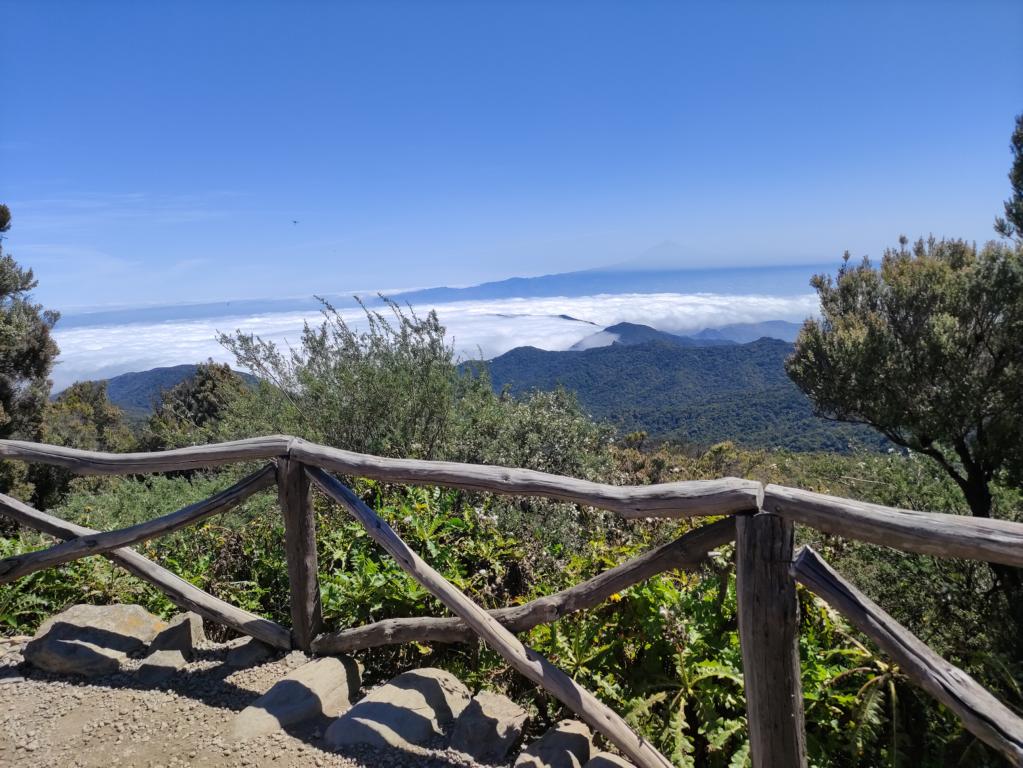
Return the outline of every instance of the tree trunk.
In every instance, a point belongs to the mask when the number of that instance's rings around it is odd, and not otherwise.
[[[1023,571],[1010,565],[990,563],[989,566],[995,579],[997,588],[1001,590],[1007,603],[1008,617],[1016,629],[1016,656],[1023,654]],[[970,472],[962,488],[973,517],[990,518],[994,501],[987,480],[977,474]]]

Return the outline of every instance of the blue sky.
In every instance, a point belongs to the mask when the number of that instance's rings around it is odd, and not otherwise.
[[[54,308],[282,296],[449,284],[621,263],[666,240],[677,242],[690,266],[837,261],[843,249],[875,255],[902,232],[986,239],[1007,192],[1012,118],[1023,106],[1023,3],[441,3],[219,3],[0,2],[0,65],[4,80],[0,122],[0,199],[11,206],[15,224],[4,245],[41,278],[37,297]]]

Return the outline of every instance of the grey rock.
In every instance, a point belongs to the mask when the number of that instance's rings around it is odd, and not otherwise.
[[[26,661],[48,672],[94,676],[116,673],[126,656],[142,651],[167,624],[137,605],[76,605],[45,621],[40,627],[34,638],[25,646],[24,655]]]
[[[610,753],[604,752],[598,752],[585,764],[584,768],[636,768],[633,764],[620,757]]]
[[[458,717],[452,734],[451,748],[467,754],[479,762],[501,763],[521,737],[523,728],[528,718],[527,712],[503,695],[488,691],[480,691]]]
[[[226,655],[225,662],[228,666],[236,668],[246,668],[257,665],[273,656],[275,652],[272,647],[252,637],[245,637],[234,640]]]
[[[457,718],[468,705],[471,697],[467,688],[451,674],[435,668],[422,668],[401,674],[375,689],[329,726],[324,736],[327,745],[336,748],[363,744],[372,746],[405,749],[429,744],[448,731]]]
[[[335,717],[351,706],[351,699],[358,693],[361,683],[360,670],[355,661],[348,657],[323,657],[299,666],[272,686],[269,691],[239,713],[233,722],[231,735],[234,740],[249,739],[276,731],[286,726],[320,716]]]
[[[290,669],[296,669],[307,663],[311,657],[301,650],[293,650],[286,654],[283,660],[284,664]]]
[[[177,650],[181,652],[186,659],[191,660],[198,645],[206,641],[202,619],[199,615],[193,612],[186,612],[177,615],[168,623],[167,627],[154,638],[149,647],[150,651]]]
[[[136,672],[136,677],[139,682],[148,685],[154,685],[164,681],[178,671],[186,666],[188,660],[180,650],[175,649],[155,650],[144,659]]]
[[[590,759],[592,748],[592,736],[588,727],[582,722],[575,720],[564,720],[545,733],[542,737],[520,753],[514,764],[514,768],[582,768]]]

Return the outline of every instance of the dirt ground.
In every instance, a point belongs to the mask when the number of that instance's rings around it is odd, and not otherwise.
[[[120,673],[102,678],[87,679],[55,676],[23,665],[20,651],[27,638],[0,639],[0,766],[83,768],[206,766],[213,768],[341,766],[345,768],[387,768],[391,766],[413,766],[417,768],[474,768],[478,765],[456,751],[426,750],[411,752],[368,750],[338,754],[325,749],[320,739],[327,722],[316,722],[235,744],[227,736],[234,716],[305,658],[293,653],[241,671],[222,664],[227,647],[208,643],[185,669],[157,688],[139,685],[131,673],[137,662],[128,662]]]

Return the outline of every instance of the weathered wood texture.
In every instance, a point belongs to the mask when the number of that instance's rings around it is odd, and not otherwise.
[[[352,476],[365,477],[386,481],[445,486],[509,495],[542,496],[614,511],[627,518],[648,517],[680,517],[720,515],[759,507],[762,488],[758,482],[732,478],[638,486],[613,486],[530,470],[449,462],[383,458],[313,444],[297,439],[291,444],[290,457],[314,466]]]
[[[938,513],[928,513],[893,508],[769,484],[765,490],[763,508],[797,522],[823,531],[901,550],[945,557],[961,557],[1023,567],[1023,524],[1007,521]]]
[[[310,650],[313,638],[322,630],[321,598],[318,575],[315,517],[311,501],[311,488],[302,464],[298,461],[282,458],[277,460],[277,477],[279,501],[285,525],[285,545],[290,588],[293,643],[297,649]]]
[[[150,453],[105,453],[10,440],[0,440],[0,457],[61,466],[80,474],[122,474],[193,469],[249,459],[283,457],[342,473],[392,482],[405,482],[462,488],[509,495],[542,496],[607,509],[628,517],[678,517],[727,514],[759,506],[763,488],[758,482],[734,478],[681,482],[639,486],[614,486],[530,470],[449,462],[383,458],[318,445],[284,435],[271,436]]]
[[[943,659],[837,573],[809,547],[803,547],[790,570],[797,580],[826,601],[902,667],[903,671],[921,687],[956,714],[976,737],[998,751],[1016,766],[1023,766],[1023,720],[1000,702],[963,671]]]
[[[229,604],[207,593],[163,568],[132,549],[124,548],[102,554],[139,578],[152,584],[163,592],[177,605],[186,610],[192,610],[210,620],[256,638],[274,647],[288,650],[291,646],[290,632],[276,623]],[[97,531],[61,519],[37,510],[11,497],[0,494],[0,514],[7,515],[21,524],[60,539],[72,539],[95,535]]]
[[[513,633],[522,633],[539,624],[553,622],[569,614],[597,606],[613,595],[667,570],[693,570],[703,564],[710,550],[735,540],[735,518],[729,517],[685,534],[681,537],[563,591],[533,600],[522,605],[487,611],[491,616]],[[471,641],[477,636],[464,621],[458,618],[416,617],[385,620],[317,637],[311,646],[315,652],[327,654],[347,652],[384,645],[417,642],[457,643]]]
[[[406,571],[450,610],[460,618],[513,668],[552,694],[596,730],[606,737],[640,768],[670,768],[671,763],[648,742],[633,732],[619,716],[534,650],[527,648],[495,619],[454,587],[410,549],[396,533],[349,489],[321,469],[311,468],[306,470],[314,483],[330,497],[351,513],[365,528],[371,537]]]
[[[268,465],[214,496],[171,513],[133,526],[108,532],[85,535],[61,543],[47,549],[14,556],[0,561],[0,583],[6,583],[34,572],[91,555],[100,554],[131,545],[151,538],[169,533],[213,515],[232,508],[253,494],[274,484],[275,467]]]
[[[0,440],[0,459],[14,459],[64,467],[78,474],[124,475],[129,474],[198,469],[249,460],[272,458],[287,453],[290,437],[281,435],[273,435],[214,444],[194,446],[158,452],[142,453],[110,453],[91,451],[13,440]]]
[[[795,584],[789,572],[793,552],[794,528],[791,522],[777,515],[762,513],[738,516],[736,523],[736,558],[738,614],[752,763],[754,768],[794,768],[807,766],[804,716],[798,647],[798,607]]]

